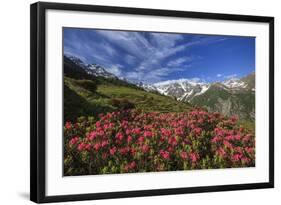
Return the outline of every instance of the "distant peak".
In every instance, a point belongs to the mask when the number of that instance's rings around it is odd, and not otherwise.
[[[73,61],[80,62],[80,63],[84,63],[80,58],[72,55],[66,54],[64,54],[64,57],[66,57]]]
[[[79,67],[85,71],[90,75],[95,76],[99,76],[107,78],[118,78],[115,75],[109,72],[102,66],[95,63],[89,64],[84,63],[81,59],[75,56],[65,54],[64,56],[66,57]]]
[[[161,86],[166,85],[180,83],[178,84],[182,83],[197,84],[206,84],[206,83],[202,81],[198,78],[186,79],[188,78],[181,78],[183,79],[171,80],[163,81],[156,83],[152,84],[156,86]]]

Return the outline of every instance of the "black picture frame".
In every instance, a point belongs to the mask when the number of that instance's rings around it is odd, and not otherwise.
[[[204,192],[212,192],[238,190],[268,188],[274,188],[274,17],[240,15],[209,13],[150,9],[102,6],[75,4],[55,3],[39,2],[31,5],[30,10],[30,51],[30,62],[31,66],[30,75],[30,106],[31,110],[30,115],[30,200],[39,203],[84,200],[91,200],[117,198],[161,195],[180,194]],[[46,11],[47,9],[74,11],[98,12],[105,13],[110,13],[131,14],[170,17],[192,18],[199,19],[211,19],[237,21],[256,22],[269,23],[269,116],[269,181],[261,183],[237,184],[214,186],[209,186],[186,188],[175,188],[152,190],[129,191],[102,193],[76,194],[72,195],[46,196],[45,187],[45,156],[45,135],[46,131],[45,122],[46,107],[45,60],[45,39]]]

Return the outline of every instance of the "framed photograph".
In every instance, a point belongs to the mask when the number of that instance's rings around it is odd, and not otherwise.
[[[274,18],[270,17],[149,9],[39,2],[31,5],[31,163],[30,184],[31,200],[37,203],[161,195],[266,188],[274,188]]]

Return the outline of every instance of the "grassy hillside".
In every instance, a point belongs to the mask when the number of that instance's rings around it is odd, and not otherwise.
[[[100,113],[104,113],[122,109],[134,108],[146,111],[173,112],[182,112],[191,108],[190,104],[182,102],[176,102],[173,98],[154,93],[147,92],[133,85],[117,79],[107,79],[100,77],[92,77],[92,79],[88,79],[80,80],[64,76],[64,120],[74,120],[80,116],[95,116]]]
[[[251,91],[244,91],[232,93],[222,87],[222,85],[214,84],[203,94],[195,97],[191,101],[192,104],[206,108],[209,111],[217,111],[221,113],[226,116],[237,115],[242,119],[253,120],[255,119],[255,93]]]
[[[191,100],[192,104],[199,105],[199,106],[203,106],[207,105],[214,106],[216,102],[217,104],[218,98],[224,99],[222,100],[227,100],[231,95],[232,94],[228,92],[219,85],[221,84],[215,84],[211,86],[204,94],[196,96]]]

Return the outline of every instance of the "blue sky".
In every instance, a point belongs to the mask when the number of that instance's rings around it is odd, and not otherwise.
[[[104,66],[108,71],[113,73],[119,77],[122,77],[134,82],[154,83],[168,80],[185,79],[199,79],[207,82],[222,81],[234,77],[238,78],[246,75],[255,70],[255,37],[249,37],[209,35],[144,32],[119,31],[107,30],[69,28],[64,28],[64,54],[76,56],[86,63],[95,63]]]

